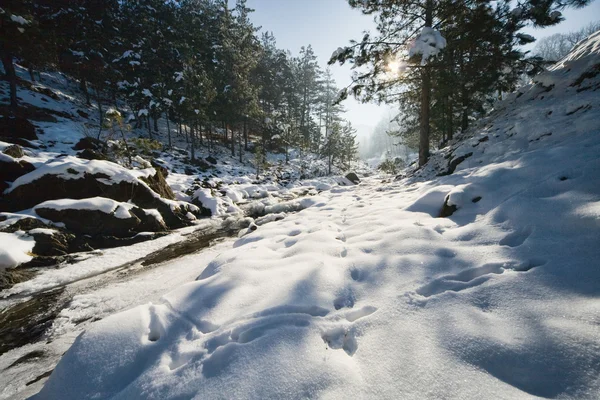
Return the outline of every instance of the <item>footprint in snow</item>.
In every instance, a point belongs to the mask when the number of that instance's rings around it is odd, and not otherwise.
[[[457,292],[483,284],[495,275],[503,274],[506,271],[525,272],[537,267],[545,264],[547,260],[539,259],[532,259],[524,263],[509,262],[501,263],[489,263],[480,267],[470,268],[453,275],[444,275],[417,289],[416,293],[424,297],[430,297],[448,291],[452,291]]]
[[[513,232],[509,234],[501,240],[500,240],[499,244],[505,246],[513,247],[517,247],[521,245],[529,238],[533,231],[532,226],[526,226]]]

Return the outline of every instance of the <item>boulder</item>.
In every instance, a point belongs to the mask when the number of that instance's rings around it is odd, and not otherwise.
[[[445,200],[439,215],[440,218],[446,218],[452,216],[457,210],[458,209],[456,205],[450,205],[448,204],[450,196],[446,196]]]
[[[24,156],[25,155],[22,148],[18,145],[16,144],[9,146],[3,150],[3,153],[10,156],[14,158],[20,158]]]
[[[344,176],[353,183],[355,184],[359,184],[360,182],[360,180],[356,174],[357,173],[351,172]]]
[[[122,218],[112,213],[107,213],[100,209],[87,209],[67,208],[61,209],[53,208],[51,202],[45,202],[35,208],[35,212],[41,217],[54,222],[60,222],[64,224],[67,229],[77,234],[83,234],[93,236],[113,236],[121,238],[129,237],[135,234],[135,228],[142,222],[135,215],[129,214],[129,218]],[[76,203],[73,207],[77,207]]]
[[[20,117],[10,117],[4,116],[0,118],[0,136],[10,138],[18,138],[30,140],[37,140],[37,136],[36,134],[34,125],[30,123],[27,119]]]
[[[31,164],[23,160],[18,161],[8,156],[0,157],[0,186],[6,182],[14,182],[17,178],[35,170],[35,167]],[[2,193],[4,190],[0,191],[0,198]]]
[[[181,228],[190,224],[190,220],[187,216],[188,212],[195,215],[199,212],[198,208],[190,204],[179,203],[167,198],[162,198],[158,192],[170,197],[174,197],[164,178],[154,169],[132,171],[111,162],[94,160],[90,161],[68,156],[55,160],[20,178],[9,188],[0,205],[0,211],[16,211],[31,208],[45,201],[60,199],[86,199],[96,197],[102,197],[114,200],[118,202],[130,202],[144,209],[156,209],[161,215],[167,227],[171,229]]]
[[[205,158],[206,161],[211,164],[215,165],[217,164],[217,160],[212,156],[209,156]]]

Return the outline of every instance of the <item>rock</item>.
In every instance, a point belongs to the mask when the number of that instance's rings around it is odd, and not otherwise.
[[[355,184],[359,184],[360,182],[360,180],[356,174],[357,173],[351,172],[344,176],[353,183]]]
[[[32,253],[36,256],[59,256],[68,254],[77,251],[82,251],[79,249],[71,249],[71,243],[75,240],[75,235],[66,232],[55,230],[52,234],[48,233],[30,233],[30,235],[34,237],[35,245],[32,250]]]
[[[190,164],[197,166],[201,171],[205,171],[210,168],[212,166],[202,159],[195,159],[193,160],[189,160]]]
[[[92,160],[106,160],[107,158],[105,155],[96,150],[86,148],[82,151],[77,154],[78,157],[83,159]]]
[[[163,169],[167,169],[160,167],[154,167],[156,171],[154,175],[147,178],[141,178],[142,181],[149,185],[152,190],[157,193],[162,197],[167,199],[174,200],[175,196],[172,190],[168,184],[165,179],[166,175],[163,175]]]
[[[37,140],[37,136],[35,132],[35,127],[27,119],[20,117],[13,118],[4,116],[5,117],[0,118],[0,136],[4,137],[13,138],[17,138],[31,140]]]
[[[0,183],[9,182],[14,182],[17,178],[35,170],[35,167],[31,164],[23,160],[18,161],[7,158],[0,157]],[[2,194],[0,191],[0,195]]]
[[[36,218],[32,217],[26,217],[17,220],[13,223],[1,229],[0,228],[0,232],[13,233],[17,231],[27,231],[40,228],[49,228],[49,226],[40,220]]]
[[[474,154],[470,152],[456,158],[450,158],[447,171],[444,172],[437,175],[438,176],[444,176],[452,174],[456,169],[458,165],[468,158]]]
[[[151,166],[155,168],[156,170],[161,172],[162,176],[165,178],[167,178],[169,173],[168,169],[164,166],[160,164],[153,159],[150,162]]]
[[[64,223],[67,229],[77,234],[82,234],[94,236],[113,236],[121,238],[129,237],[135,235],[135,228],[142,222],[134,215],[128,218],[119,218],[113,214],[106,213],[100,210],[80,209],[58,209],[47,207],[43,204],[35,208],[35,212],[41,217],[52,221]]]
[[[0,203],[0,211],[17,211],[34,207],[45,201],[60,199],[86,199],[96,197],[102,197],[114,200],[118,202],[130,202],[144,209],[156,209],[161,215],[168,229],[176,229],[186,226],[191,223],[187,216],[188,212],[199,217],[199,209],[189,204],[183,205],[167,198],[162,198],[159,194],[175,198],[163,177],[157,172],[142,181],[134,176],[128,169],[106,161],[84,160],[73,157],[65,157],[45,165],[35,172],[35,178],[22,177],[22,183],[10,189],[4,196]]]
[[[0,290],[4,290],[9,288],[18,283],[29,280],[35,276],[36,272],[30,270],[19,268],[14,269],[0,270]]]
[[[37,149],[41,147],[27,140],[19,138],[13,138],[0,136],[0,141],[19,145],[22,147],[32,148],[33,149]]]
[[[84,150],[86,149],[98,151],[102,153],[106,153],[106,144],[100,140],[92,137],[83,137],[73,148],[73,150]]]
[[[32,90],[36,92],[44,95],[53,99],[53,100],[60,101],[60,99],[59,95],[50,89],[45,87],[35,86],[31,88],[33,89]]]
[[[448,205],[449,197],[450,196],[446,196],[443,206],[440,212],[439,217],[444,218],[451,216],[458,209],[456,205]]]
[[[20,158],[24,156],[25,155],[22,148],[18,145],[15,144],[10,146],[5,149],[4,149],[3,153],[10,156],[14,158]]]
[[[212,156],[209,156],[205,158],[206,161],[211,164],[215,165],[217,164],[217,160]]]
[[[153,215],[138,207],[135,207],[130,210],[130,213],[136,216],[140,220],[140,224],[136,228],[136,232],[164,232],[168,230],[168,229],[161,217],[157,218]]]

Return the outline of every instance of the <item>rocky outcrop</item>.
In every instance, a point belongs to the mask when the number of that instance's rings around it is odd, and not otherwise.
[[[77,209],[58,209],[47,207],[43,204],[35,208],[35,212],[41,217],[54,222],[60,222],[64,224],[68,230],[80,235],[101,236],[130,237],[136,233],[135,228],[140,225],[141,221],[135,215],[131,215],[127,218],[121,218],[112,213],[106,213],[101,210]]]

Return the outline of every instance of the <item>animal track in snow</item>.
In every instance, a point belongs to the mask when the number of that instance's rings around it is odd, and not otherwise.
[[[346,241],[346,237],[344,233],[340,232],[335,238],[336,240],[340,240],[340,241],[344,242]]]
[[[513,247],[517,247],[523,244],[529,237],[532,234],[533,230],[531,226],[527,226],[517,230],[509,234],[501,240],[500,240],[499,244],[505,246]]]
[[[350,356],[354,355],[358,348],[358,344],[353,330],[348,330],[343,327],[338,327],[325,331],[322,335],[322,339],[327,345],[329,347],[333,349],[342,349]]]
[[[377,308],[373,306],[365,306],[359,309],[350,311],[346,314],[346,318],[349,322],[353,322],[359,319],[370,315],[377,311]]]
[[[357,268],[352,268],[350,271],[351,278],[355,281],[360,282],[361,282],[365,279],[366,275],[367,274],[363,271]]]
[[[150,320],[149,327],[148,340],[152,342],[158,341],[164,333],[164,329],[157,313],[156,306],[150,303],[149,310],[149,314]]]
[[[418,288],[415,292],[425,297],[430,297],[448,291],[453,291],[458,292],[482,284],[491,278],[494,274],[501,274],[507,270],[511,270],[519,272],[525,272],[539,266],[544,265],[547,261],[540,259],[533,259],[520,264],[514,262],[498,263],[492,263],[486,264],[480,267],[470,268],[453,275],[446,275],[433,280],[429,283]]]
[[[312,318],[325,317],[330,311],[318,306],[283,305],[260,311],[248,316],[240,322],[233,323],[229,327],[224,326],[204,336],[197,337],[204,342],[199,346],[186,344],[181,348],[189,350],[185,351],[175,350],[171,355],[169,366],[172,370],[180,367],[195,359],[202,364],[202,372],[206,378],[219,375],[231,361],[237,346],[252,342],[275,330],[282,328],[305,328],[310,326]]]

